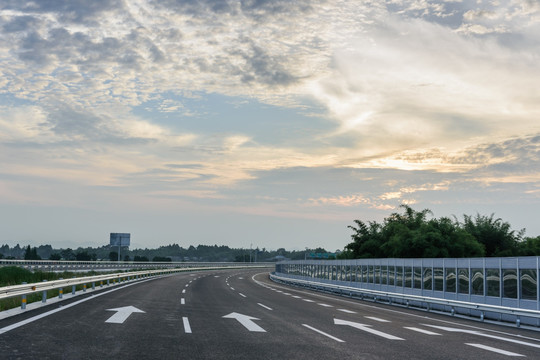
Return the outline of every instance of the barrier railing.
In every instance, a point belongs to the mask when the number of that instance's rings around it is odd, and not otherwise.
[[[185,272],[209,270],[237,269],[254,268],[263,268],[269,266],[263,265],[256,265],[248,266],[239,265],[235,266],[229,266],[197,267],[171,269],[151,270],[108,274],[93,276],[80,277],[26,284],[8,286],[0,288],[0,300],[14,297],[21,296],[21,308],[26,309],[26,296],[43,292],[42,302],[45,303],[47,299],[46,293],[50,290],[60,289],[58,298],[62,298],[63,292],[63,288],[71,286],[73,295],[75,292],[75,288],[79,285],[83,285],[83,291],[86,291],[86,285],[90,284],[94,290],[97,283],[102,288],[105,284],[110,285],[112,279],[113,284],[143,279],[153,276],[166,275],[181,272]]]
[[[256,263],[220,262],[146,262],[124,261],[78,261],[56,260],[29,260],[7,259],[0,259],[0,267],[7,266],[16,266],[32,270],[43,270],[56,271],[72,269],[119,269],[164,268],[187,268],[194,267],[217,266],[227,267],[243,265],[247,267],[265,265],[272,266],[276,263]]]
[[[352,297],[358,297],[363,300],[367,298],[376,301],[386,301],[390,304],[403,305],[408,307],[413,306],[424,308],[428,311],[433,309],[447,312],[454,316],[458,310],[468,310],[470,315],[477,314],[480,320],[483,322],[487,314],[498,314],[512,317],[517,327],[521,325],[523,318],[532,319],[534,322],[528,321],[527,324],[531,325],[540,326],[540,311],[525,309],[460,301],[399,293],[395,293],[327,283],[292,278],[285,276],[280,276],[273,273],[269,277],[274,281],[290,285],[300,286],[320,291],[335,293]]]

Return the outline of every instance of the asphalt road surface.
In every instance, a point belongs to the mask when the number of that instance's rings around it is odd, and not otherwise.
[[[0,321],[0,358],[5,359],[251,359],[308,359],[313,360],[336,359],[487,359],[492,360],[522,357],[540,360],[540,332],[479,322],[322,294],[276,284],[269,280],[267,273],[252,269],[186,273],[125,285],[54,304]]]

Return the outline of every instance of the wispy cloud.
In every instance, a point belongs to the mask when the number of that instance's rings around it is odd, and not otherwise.
[[[500,203],[521,198],[527,204],[538,195],[540,108],[537,80],[540,76],[540,6],[537,2],[505,0],[495,2],[394,0],[385,2],[359,1],[150,1],[31,2],[8,0],[0,5],[0,189],[2,202],[41,205],[107,207],[109,197],[132,207],[186,211],[196,208],[202,218],[209,211],[337,222],[359,215],[382,214],[402,202],[439,206],[443,204],[493,204],[492,191],[500,195]]]

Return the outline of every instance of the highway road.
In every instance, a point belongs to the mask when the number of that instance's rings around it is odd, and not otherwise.
[[[479,359],[493,360],[520,357],[540,360],[540,332],[525,329],[489,324],[430,313],[355,300],[293,288],[273,283],[261,269],[184,273],[104,290],[34,310],[0,321],[0,359],[289,359]]]

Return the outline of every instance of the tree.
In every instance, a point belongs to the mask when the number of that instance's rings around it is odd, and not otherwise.
[[[54,253],[49,256],[49,260],[61,260],[62,257],[61,256],[59,253]]]
[[[76,255],[76,260],[79,261],[90,261],[92,258],[90,254],[89,255],[87,251],[79,251]]]
[[[31,248],[30,245],[28,245],[25,251],[24,258],[26,260],[41,260],[41,258],[37,253],[37,248],[35,247]]]
[[[118,261],[118,253],[114,251],[111,251],[109,254],[109,260],[112,261]]]
[[[428,215],[432,215],[431,211],[427,209],[416,211],[407,205],[402,205],[403,213],[394,213],[384,219],[383,223],[372,222],[366,223],[359,220],[354,220],[355,226],[347,226],[355,232],[351,236],[353,241],[346,246],[344,251],[338,258],[420,258],[484,256],[484,246],[457,221],[453,221],[449,218],[434,218],[428,219]]]
[[[525,240],[519,244],[519,255],[522,256],[540,256],[540,236],[533,238],[529,237],[525,238]]]
[[[517,256],[519,248],[519,243],[522,239],[525,230],[523,229],[516,233],[511,227],[509,223],[499,218],[494,218],[494,214],[487,216],[482,216],[478,214],[475,217],[464,215],[463,228],[475,238],[480,243],[485,247],[485,256],[492,257]]]
[[[76,256],[71,248],[69,248],[62,250],[60,253],[62,257],[62,259],[67,260],[75,260],[76,258]]]

